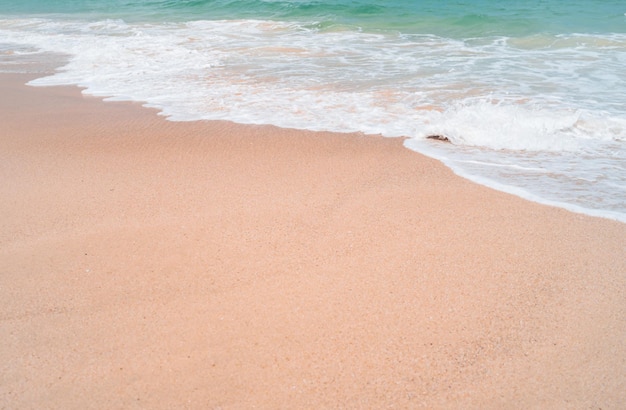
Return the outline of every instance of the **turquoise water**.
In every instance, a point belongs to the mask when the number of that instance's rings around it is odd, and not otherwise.
[[[126,0],[0,1],[0,72],[21,71],[52,53],[67,55],[67,64],[52,75],[31,82],[36,86],[79,84],[87,93],[115,100],[136,100],[157,108],[171,120],[225,119],[245,123],[265,123],[304,129],[363,132],[391,137],[407,136],[406,147],[440,159],[459,174],[480,183],[537,201],[626,222],[626,5],[623,1],[384,1],[376,0],[328,1]],[[447,136],[453,144],[441,144],[425,138],[432,134]]]
[[[553,34],[578,32],[593,33],[624,32],[626,6],[623,1],[584,1],[534,0],[522,1],[514,0],[494,2],[485,0],[459,1],[394,1],[378,0],[322,1],[200,0],[146,0],[140,1],[118,0],[67,0],[63,1],[28,0],[17,2],[4,1],[0,6],[0,14],[37,15],[61,14],[84,18],[117,18],[135,22],[178,22],[194,20],[239,19],[251,19],[293,21],[314,21],[321,27],[328,27],[345,25],[373,30],[396,30],[406,33],[424,33],[461,38],[471,36],[498,35],[513,36],[547,33]]]

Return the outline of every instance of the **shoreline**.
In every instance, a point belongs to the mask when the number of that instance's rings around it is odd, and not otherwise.
[[[442,158],[439,158],[435,155],[428,155],[421,152],[417,148],[413,151],[434,159],[442,163],[449,168],[458,176],[472,182],[503,193],[513,195],[527,201],[547,206],[563,209],[573,213],[584,215],[590,217],[605,219],[626,224],[626,214],[617,211],[602,209],[589,208],[574,204],[557,200],[550,200],[529,191],[524,188],[495,181],[491,179],[469,173]],[[409,149],[411,144],[404,144]]]
[[[588,207],[572,202],[566,202],[560,199],[550,199],[525,187],[516,185],[510,185],[508,181],[499,181],[488,176],[466,171],[452,159],[432,148],[426,147],[406,136],[396,137],[387,137],[401,140],[405,148],[427,157],[431,158],[443,164],[450,169],[457,175],[474,183],[536,203],[548,206],[560,208],[574,213],[616,221],[626,224],[626,214],[620,211]],[[35,62],[27,60],[17,64],[18,69],[26,70],[37,75],[28,81],[37,80],[54,74],[55,69],[63,65],[63,61],[67,60],[68,56],[55,53],[50,53],[44,58],[45,62],[39,61]],[[374,137],[385,136],[379,133],[371,134],[361,131],[328,131],[304,128],[281,127],[272,123],[260,124],[251,124],[241,123],[231,120],[216,120],[196,119],[194,120],[171,120],[175,122],[231,122],[239,125],[250,126],[270,126],[306,132],[324,132]],[[170,116],[164,114],[166,107],[151,104],[147,101],[135,100],[118,100],[116,96],[86,94],[82,97],[99,99],[108,102],[126,102],[140,106],[145,109],[152,110],[158,115],[169,120]],[[76,85],[60,85],[47,86],[35,85],[32,87],[76,87],[82,90],[83,88]],[[434,139],[447,140],[445,135],[434,135]]]
[[[0,109],[1,218],[0,334],[6,342],[1,349],[0,407],[31,408],[173,408],[276,408],[401,407],[406,408],[617,407],[626,400],[626,324],[626,231],[622,223],[537,204],[466,181],[440,163],[403,147],[401,139],[303,131],[219,122],[175,123],[136,103],[107,102],[84,96],[74,87],[34,88],[17,83],[26,76],[0,74]]]

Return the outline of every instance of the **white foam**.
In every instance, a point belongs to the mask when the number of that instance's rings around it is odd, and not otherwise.
[[[534,151],[576,151],[580,149],[577,138],[581,133],[576,127],[580,114],[576,112],[566,112],[556,113],[509,102],[505,103],[494,103],[484,100],[480,100],[469,104],[465,102],[451,107],[432,120],[430,125],[424,128],[424,135],[435,134],[445,135],[456,144],[487,147],[494,149],[530,150]]]
[[[537,182],[531,174],[548,175],[557,182],[547,189],[563,195],[572,206],[592,209],[593,203],[609,212],[626,212],[626,201],[621,190],[610,189],[611,184],[623,187],[625,177],[619,164],[626,160],[626,90],[621,79],[626,78],[626,35],[554,37],[520,39],[488,38],[459,41],[430,36],[367,33],[345,30],[318,33],[308,25],[250,20],[232,21],[201,21],[173,24],[130,24],[117,19],[93,22],[34,19],[0,20],[0,36],[6,43],[27,45],[44,51],[69,54],[69,63],[53,75],[32,81],[31,86],[80,85],[86,93],[114,100],[135,100],[158,109],[171,120],[225,119],[243,123],[268,123],[285,127],[338,131],[352,131],[414,138],[409,147],[436,156],[428,147],[417,143],[432,134],[442,134],[452,140],[460,156],[448,164],[466,177],[483,180],[486,184],[525,187],[517,194],[548,198],[534,189]],[[578,181],[589,180],[581,195]],[[495,169],[499,170],[494,178],[484,177]]]
[[[485,148],[467,147],[454,147],[446,144],[415,138],[406,140],[404,145],[408,148],[440,160],[459,175],[480,184],[536,202],[567,209],[574,212],[626,222],[625,201],[626,174],[612,170],[618,164],[624,160],[620,158],[594,157],[586,159],[584,154],[574,153],[527,153],[515,151],[493,151]]]

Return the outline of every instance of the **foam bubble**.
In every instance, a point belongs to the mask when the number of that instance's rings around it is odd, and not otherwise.
[[[519,104],[513,104],[493,103],[485,100],[454,105],[443,112],[424,129],[424,134],[443,134],[456,144],[463,145],[480,146],[495,149],[529,150],[538,151],[576,151],[580,149],[576,137],[578,133],[576,126],[580,115],[576,112],[568,112],[556,113],[529,107]]]

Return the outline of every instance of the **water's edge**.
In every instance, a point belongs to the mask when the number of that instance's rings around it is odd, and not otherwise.
[[[594,217],[599,217],[616,221],[626,223],[626,214],[604,210],[590,209],[564,202],[545,199],[522,188],[506,184],[468,172],[458,165],[452,160],[435,149],[439,145],[444,143],[436,141],[417,140],[408,136],[392,136],[392,138],[404,138],[403,144],[406,148],[439,161],[449,168],[457,175],[480,185],[486,186],[492,189],[514,195],[529,201],[568,210],[572,212]],[[26,83],[27,86],[46,87],[48,86],[38,84],[38,79],[53,75],[67,63],[70,56],[57,53],[46,53],[33,56],[24,56],[14,59],[18,62],[13,66],[13,71],[32,75],[34,78]],[[128,99],[147,108],[156,109],[160,115],[164,115],[168,121],[181,121],[163,114],[163,107],[143,101]],[[113,102],[120,99],[115,96],[95,95],[90,93],[78,84],[66,85],[81,88],[84,95],[91,95],[100,98],[105,102]],[[267,125],[281,126],[282,125],[269,123]]]

